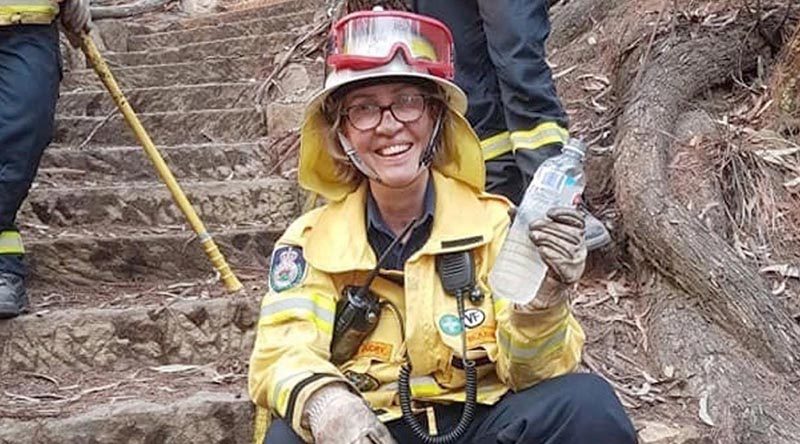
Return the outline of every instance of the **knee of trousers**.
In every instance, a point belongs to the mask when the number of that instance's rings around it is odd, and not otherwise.
[[[630,442],[636,442],[635,432],[628,416],[609,383],[601,377],[593,374],[582,373],[563,375],[559,395],[562,399],[564,411],[570,413],[571,421],[571,426],[580,429],[604,430],[615,435],[624,436],[630,439],[619,443]]]
[[[304,444],[303,440],[299,437],[287,423],[281,419],[277,418],[273,418],[264,440],[264,444]]]

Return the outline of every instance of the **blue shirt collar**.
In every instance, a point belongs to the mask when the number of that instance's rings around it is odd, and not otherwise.
[[[412,230],[408,240],[405,244],[399,244],[391,254],[383,268],[388,269],[402,270],[405,262],[411,255],[424,245],[430,235],[435,209],[435,189],[432,178],[429,177],[423,200],[423,213],[420,219]],[[395,235],[385,222],[371,192],[368,192],[366,206],[367,234],[369,243],[378,258],[394,239]]]

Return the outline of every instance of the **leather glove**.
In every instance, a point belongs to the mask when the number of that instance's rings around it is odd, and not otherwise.
[[[75,47],[79,46],[79,41],[78,36],[82,30],[88,31],[91,24],[91,19],[90,0],[60,0],[60,20],[70,43]]]
[[[316,444],[397,444],[386,427],[369,408],[363,398],[350,392],[344,384],[337,383],[322,387],[313,394],[306,403],[304,414]]]
[[[583,274],[587,253],[584,234],[585,223],[583,214],[577,209],[565,207],[551,208],[547,213],[547,218],[531,222],[529,226],[529,235],[532,242],[536,245],[543,260],[549,268],[548,274],[560,282],[566,284],[572,284],[578,281]]]
[[[529,226],[529,235],[532,242],[536,245],[543,260],[548,267],[548,271],[542,284],[533,300],[523,305],[516,306],[517,310],[524,312],[536,311],[553,307],[566,302],[568,285],[577,282],[583,273],[587,254],[584,235],[584,218],[581,212],[573,208],[558,207],[548,211],[547,218],[532,222]]]

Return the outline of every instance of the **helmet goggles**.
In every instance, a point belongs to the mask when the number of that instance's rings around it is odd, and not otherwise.
[[[452,79],[454,75],[454,52],[452,35],[445,25],[434,19],[411,13],[396,11],[363,11],[347,15],[334,24],[331,32],[330,51],[327,61],[330,66],[337,70],[345,69],[362,70],[383,66],[391,61],[400,52],[410,66],[438,77]]]

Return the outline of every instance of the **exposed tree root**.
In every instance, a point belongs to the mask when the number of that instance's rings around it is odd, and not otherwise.
[[[650,340],[661,364],[679,365],[683,370],[698,375],[692,384],[696,396],[708,398],[710,418],[721,418],[709,434],[714,442],[781,443],[796,442],[800,429],[798,396],[790,394],[800,365],[800,328],[785,309],[773,299],[765,282],[723,239],[711,231],[670,194],[667,175],[668,154],[679,117],[693,99],[711,87],[729,82],[731,73],[752,70],[760,53],[769,50],[769,43],[750,24],[740,19],[719,28],[680,24],[668,39],[656,40],[646,65],[640,68],[638,60],[628,59],[622,76],[638,80],[634,82],[619,81],[618,85],[631,85],[624,93],[624,111],[619,123],[615,165],[616,195],[629,245],[637,256],[654,267],[679,290],[664,283],[657,284],[654,296],[659,302],[654,314]],[[780,393],[771,393],[769,387],[778,387]]]

